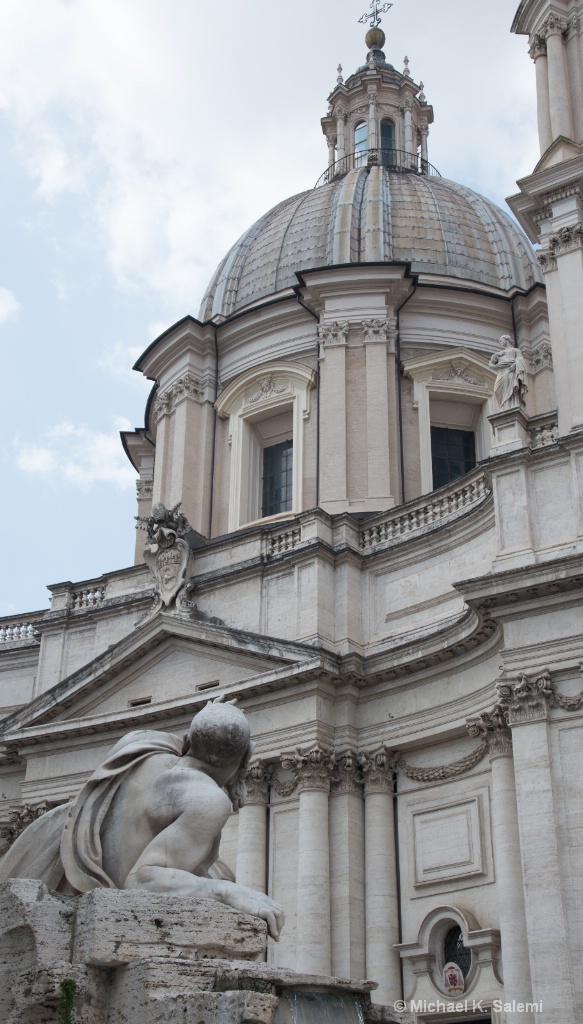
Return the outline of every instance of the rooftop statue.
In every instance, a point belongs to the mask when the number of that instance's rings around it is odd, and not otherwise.
[[[503,348],[502,352],[492,354],[488,365],[497,372],[494,391],[501,409],[507,408],[519,408],[525,405],[524,395],[527,391],[525,362],[521,352],[510,336],[505,335],[500,338],[500,344]]]
[[[125,736],[112,749],[72,803],[55,807],[27,827],[0,861],[0,880],[12,877],[41,879],[52,889],[83,894],[97,888],[129,889],[217,900],[238,911],[265,919],[270,935],[277,940],[285,919],[281,907],[267,896],[221,876],[216,868],[221,832],[232,810],[238,810],[245,800],[245,771],[253,749],[248,721],[234,703],[217,701],[208,703],[193,720],[185,737],[151,731],[135,731]]]

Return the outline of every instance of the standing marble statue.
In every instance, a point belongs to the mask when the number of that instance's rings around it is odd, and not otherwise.
[[[490,359],[489,366],[497,371],[494,392],[501,409],[508,408],[519,408],[525,404],[524,396],[527,392],[525,362],[521,352],[510,336],[505,335],[500,338],[499,342],[502,347],[502,352],[494,353]]]
[[[53,889],[83,893],[100,887],[141,890],[220,901],[238,911],[265,919],[270,935],[277,941],[284,919],[281,907],[265,895],[221,877],[212,877],[218,854],[221,832],[230,814],[245,802],[244,773],[253,749],[247,717],[231,702],[209,702],[193,719],[185,738],[153,731],[135,731],[120,739],[72,803],[56,807],[28,826],[0,861],[0,879],[19,877],[40,879]]]

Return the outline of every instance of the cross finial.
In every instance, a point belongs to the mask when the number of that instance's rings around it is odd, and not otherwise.
[[[381,20],[380,15],[387,12],[393,5],[393,3],[386,3],[382,4],[377,0],[374,0],[369,4],[373,12],[369,14],[363,14],[358,23],[366,24],[370,19],[371,23],[370,28],[377,28],[380,24]]]

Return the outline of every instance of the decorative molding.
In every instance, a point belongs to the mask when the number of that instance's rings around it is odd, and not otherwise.
[[[281,762],[284,770],[291,770],[294,774],[298,791],[314,790],[329,791],[336,761],[334,752],[329,748],[317,745],[313,747],[297,748],[295,753],[282,755]]]
[[[535,422],[530,422],[526,430],[529,446],[534,449],[547,446],[556,443],[559,435],[558,422],[557,413],[553,415],[537,418]]]
[[[348,321],[339,322],[335,321],[328,324],[321,324],[318,328],[318,336],[325,347],[339,346],[346,346],[349,327]]]
[[[568,30],[568,22],[554,13],[552,11],[543,23],[537,34],[542,38],[547,40],[549,36],[556,34],[564,35]]]
[[[393,339],[396,333],[396,319],[374,319],[372,320],[362,320],[362,326],[365,344],[377,343],[386,344]]]
[[[34,807],[26,804],[11,809],[9,813],[9,820],[7,825],[0,827],[0,839],[4,840],[4,844],[2,852],[5,852],[22,833],[28,825],[42,816],[49,810],[49,805],[44,802]]]
[[[181,510],[180,502],[171,509],[167,509],[162,503],[155,503],[149,517],[136,516],[137,529],[145,529],[147,533],[147,541],[142,555],[156,583],[157,596],[150,616],[162,607],[179,606],[179,598],[185,587],[186,572],[190,558],[190,549],[183,538],[192,529],[186,517]]]
[[[355,792],[360,793],[362,788],[363,782],[359,767],[359,761],[357,753],[350,748],[336,755],[331,784],[333,794],[340,795]]]
[[[204,390],[203,383],[191,373],[187,372],[163,390],[157,393],[154,405],[154,414],[157,423],[164,416],[172,414],[179,403],[188,398],[201,402],[204,396]]]
[[[291,391],[289,380],[278,383],[274,380],[272,376],[269,376],[260,381],[257,387],[245,400],[245,405],[251,405],[263,400],[270,399]]]
[[[396,768],[402,771],[409,778],[416,781],[429,783],[454,778],[469,771],[479,763],[485,756],[488,750],[487,745],[484,741],[480,746],[463,758],[446,765],[433,766],[420,768],[415,768],[402,759],[397,760]]]
[[[492,709],[480,712],[476,719],[469,719],[467,725],[469,734],[474,737],[484,736],[486,742],[503,747],[508,741],[508,727],[526,722],[541,721],[547,720],[551,709],[556,708],[575,713],[583,708],[583,691],[573,698],[559,693],[548,669],[545,668],[537,675],[530,678],[523,673],[518,674],[514,683],[503,676],[496,684],[498,700]],[[495,752],[507,752],[502,749]]]
[[[464,383],[478,387],[485,387],[485,378],[476,374],[472,374],[467,368],[469,364],[466,360],[460,359],[452,359],[449,365],[434,371],[431,379],[434,381],[449,381],[463,384]]]
[[[365,796],[375,793],[393,793],[394,785],[394,776],[399,758],[398,754],[391,753],[384,745],[380,749],[370,752],[360,752],[358,759],[363,779]]]
[[[246,791],[245,804],[254,805],[266,805],[269,801],[269,790],[273,772],[271,766],[266,762],[259,760],[249,766],[246,772],[245,779]]]
[[[539,57],[547,55],[547,50],[546,39],[539,34],[532,34],[529,39],[529,55],[535,62]]]
[[[151,500],[153,496],[153,479],[138,479],[136,482],[136,491],[138,500]]]

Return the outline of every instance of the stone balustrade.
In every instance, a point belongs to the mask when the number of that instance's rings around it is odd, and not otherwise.
[[[24,619],[20,618],[0,619],[0,644],[15,642],[28,642],[36,644],[40,639],[37,629],[37,624],[45,614],[41,612],[35,615],[29,615]]]
[[[488,476],[483,470],[478,470],[474,475],[465,477],[462,484],[456,482],[430,496],[425,495],[416,501],[409,503],[382,517],[368,522],[360,532],[360,545],[366,552],[383,545],[398,541],[424,528],[441,525],[445,521],[457,518],[485,501],[491,492]]]
[[[105,599],[107,587],[106,585],[71,591],[71,606],[72,610],[93,608],[103,603]]]

